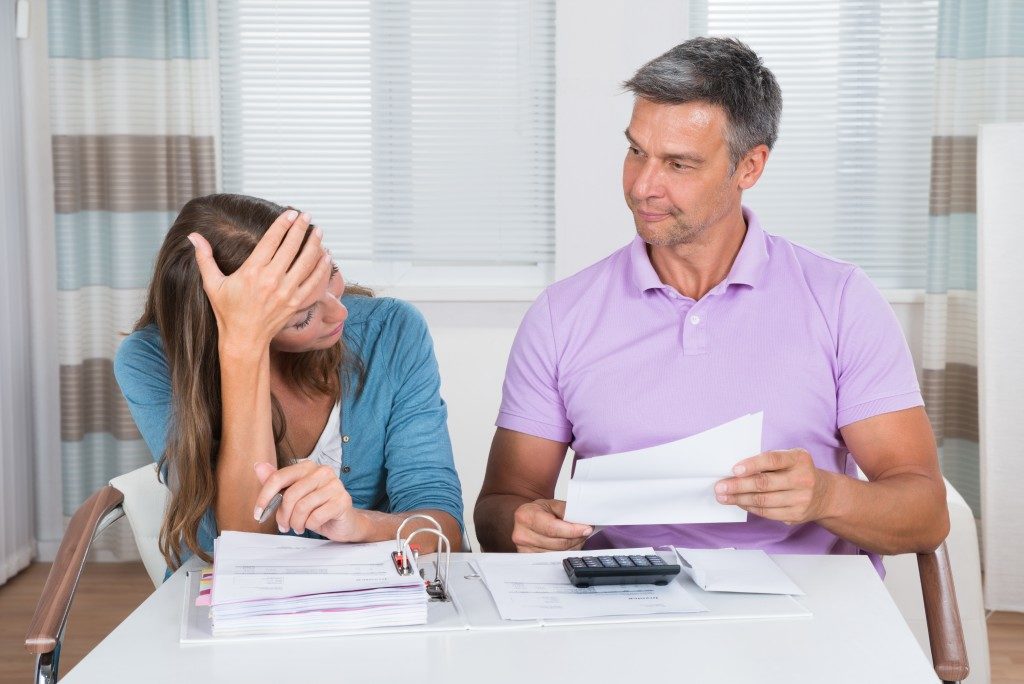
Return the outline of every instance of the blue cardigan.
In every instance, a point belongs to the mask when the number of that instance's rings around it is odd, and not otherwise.
[[[447,409],[439,391],[439,374],[431,339],[422,315],[411,305],[400,300],[349,295],[342,298],[349,312],[344,331],[345,345],[362,359],[366,372],[364,390],[356,399],[350,394],[342,398],[343,465],[349,469],[340,476],[356,507],[393,513],[434,508],[451,514],[463,527],[463,510],[460,482],[455,468],[447,425]],[[121,343],[114,361],[115,376],[139,430],[155,460],[162,456],[171,415],[170,376],[159,332],[153,324],[131,334]],[[212,510],[208,510],[199,528],[199,544],[210,554],[218,531]],[[183,560],[192,554],[187,548],[182,548]]]

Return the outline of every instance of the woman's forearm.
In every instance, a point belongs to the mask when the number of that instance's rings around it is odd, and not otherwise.
[[[261,526],[253,517],[254,503],[261,484],[254,471],[254,465],[260,461],[276,466],[276,453],[272,426],[269,346],[251,341],[235,344],[225,340],[219,346],[222,414],[221,439],[215,474],[217,489],[215,512],[219,529],[224,530],[276,532],[273,519]]]
[[[359,511],[366,521],[363,537],[357,541],[365,542],[393,540],[400,525],[409,517],[416,514],[427,514],[438,522],[449,541],[453,552],[461,551],[462,534],[459,524],[451,514],[440,510],[426,509],[393,514],[369,510]],[[419,534],[414,541],[422,553],[432,553],[437,549],[439,538],[433,534]],[[403,537],[408,537],[414,530],[433,527],[428,521],[417,519],[409,522],[403,530]]]

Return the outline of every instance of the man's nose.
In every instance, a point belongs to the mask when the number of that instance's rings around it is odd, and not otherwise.
[[[631,189],[631,193],[635,199],[643,199],[651,197],[656,197],[662,195],[662,184],[659,170],[656,164],[652,160],[648,160],[643,165],[639,171],[635,179]]]

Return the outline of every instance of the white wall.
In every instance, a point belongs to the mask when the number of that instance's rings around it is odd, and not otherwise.
[[[589,0],[561,0],[557,3],[556,74],[556,169],[555,180],[556,238],[555,276],[559,280],[600,259],[632,239],[634,232],[632,219],[623,201],[621,171],[626,149],[624,131],[628,125],[632,106],[632,95],[622,92],[621,84],[643,64],[688,38],[688,3],[677,0],[648,0],[642,3],[628,0],[605,0],[597,12]]]
[[[442,380],[442,395],[449,405],[449,428],[452,439],[456,465],[462,482],[466,521],[472,542],[476,546],[475,527],[472,521],[472,510],[482,482],[499,403],[506,360],[517,327],[530,302],[497,303],[493,302],[415,302],[416,306],[425,314],[434,341]]]
[[[1024,506],[1019,486],[1024,479],[1024,464],[1019,455],[1024,436],[1024,425],[1021,421],[1021,386],[1024,382],[1024,365],[1020,361],[1024,335],[1019,296],[1020,266],[1024,258],[1024,247],[1019,238],[1019,173],[1017,160],[1024,154],[1024,122],[981,125],[978,146],[978,295],[980,441],[982,512],[986,607],[997,610],[1024,611]]]

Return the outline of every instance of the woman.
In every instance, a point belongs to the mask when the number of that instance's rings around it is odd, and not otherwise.
[[[435,517],[456,548],[462,532],[462,499],[446,425],[446,407],[439,394],[438,369],[425,323],[414,307],[394,299],[373,297],[367,289],[346,287],[308,216],[254,197],[220,194],[193,199],[183,207],[159,251],[144,313],[115,357],[115,374],[135,421],[172,491],[160,537],[160,549],[172,569],[194,553],[209,561],[217,530],[312,533],[338,541],[374,541],[394,538],[398,525],[414,511]],[[283,490],[283,502],[265,524],[258,521],[273,495]]]

